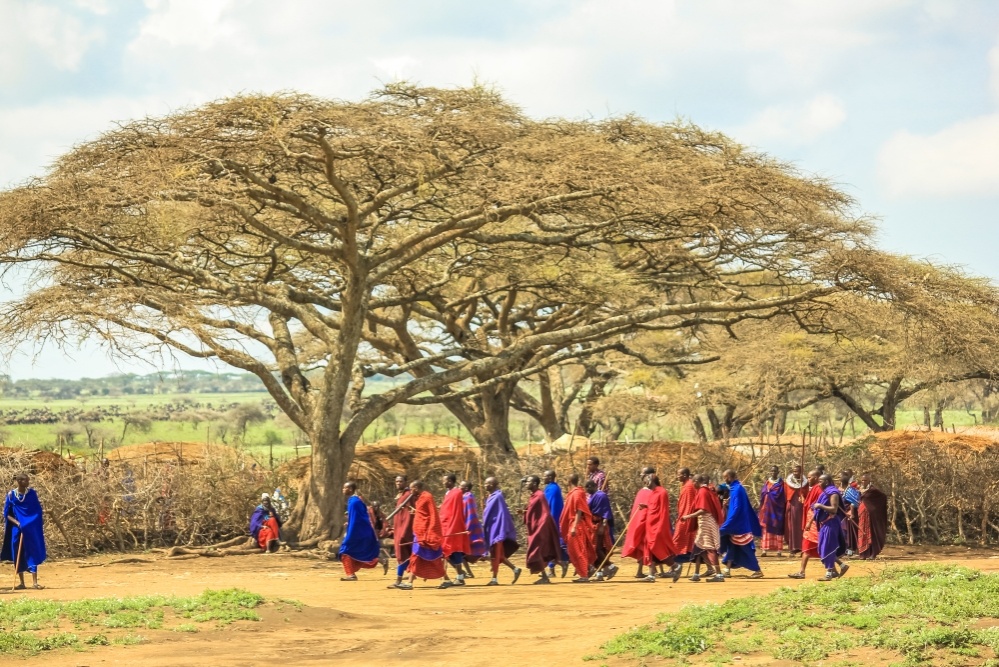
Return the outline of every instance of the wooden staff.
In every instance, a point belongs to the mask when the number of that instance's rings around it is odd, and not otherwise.
[[[401,510],[409,506],[410,501],[414,495],[412,491],[409,491],[409,496],[400,504],[387,516],[383,520],[383,522],[387,522],[391,519]]]
[[[23,532],[19,532],[19,537],[17,554],[16,558],[14,562],[15,584],[12,590],[16,590],[16,589],[20,582],[20,579],[18,575],[18,567],[20,562],[22,549],[23,545]]]
[[[463,531],[441,536],[444,538],[455,536],[463,535],[469,533],[469,531]],[[400,546],[411,546],[414,542],[404,543],[400,544]]]
[[[605,556],[596,571],[599,572],[603,569],[610,557],[617,548],[629,529],[635,517],[638,516],[638,511],[630,517],[625,529],[625,530],[620,533],[618,538],[612,547]]]

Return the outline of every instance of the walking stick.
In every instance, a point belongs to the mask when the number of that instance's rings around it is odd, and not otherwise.
[[[16,558],[14,562],[15,582],[14,586],[11,590],[16,590],[17,586],[19,583],[18,569],[21,556],[21,552],[23,545],[23,533],[19,533],[18,538],[19,536],[17,554]]]
[[[614,552],[629,529],[634,519],[638,514],[637,512],[631,516],[625,530],[620,533],[618,538],[615,543],[605,556],[596,571],[598,572],[602,570],[612,554]]]
[[[411,491],[408,496],[403,500],[401,504],[394,509],[390,514],[383,519],[383,522],[387,522],[391,519],[401,510],[409,506],[409,503],[413,495]]]
[[[470,532],[466,530],[467,531],[463,531],[445,535],[441,536],[444,538],[455,536],[464,535]],[[412,542],[408,543],[403,543],[399,546],[410,546],[414,543]]]

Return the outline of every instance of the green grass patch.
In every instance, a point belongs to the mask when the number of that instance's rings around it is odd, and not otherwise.
[[[968,568],[948,565],[893,567],[875,576],[849,578],[829,583],[816,583],[793,589],[782,587],[765,596],[732,599],[720,604],[690,605],[673,614],[661,614],[653,624],[634,629],[607,642],[596,660],[610,656],[671,659],[673,664],[713,665],[731,660],[731,656],[769,656],[777,660],[806,664],[852,664],[851,650],[874,649],[885,662],[868,664],[929,665],[943,664],[966,665],[999,664],[999,627],[983,627],[982,619],[999,619],[999,575],[984,574]]]
[[[128,645],[148,641],[138,630],[170,630],[178,632],[198,632],[203,624],[212,623],[214,627],[223,627],[237,621],[260,621],[257,609],[264,601],[261,596],[241,589],[208,590],[196,597],[148,596],[89,599],[66,602],[22,598],[8,601],[0,600],[0,654],[27,655],[68,647],[79,649],[112,644]]]

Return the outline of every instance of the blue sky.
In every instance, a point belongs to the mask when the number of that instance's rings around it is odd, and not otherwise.
[[[802,171],[829,177],[857,200],[859,209],[880,219],[880,244],[886,248],[965,267],[998,279],[999,141],[999,3],[992,0],[596,0],[584,1],[538,0],[484,3],[450,0],[383,2],[216,0],[0,0],[0,187],[41,174],[52,158],[123,119],[160,114],[238,92],[294,89],[331,97],[357,99],[384,82],[402,78],[430,85],[463,85],[476,79],[495,85],[533,116],[597,117],[634,112],[656,121],[684,117],[793,163]],[[50,349],[16,354],[8,365],[13,376],[70,377],[149,368],[112,363],[89,345],[69,357]]]

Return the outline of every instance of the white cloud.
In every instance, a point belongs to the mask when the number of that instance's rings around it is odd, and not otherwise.
[[[830,93],[821,93],[800,104],[781,105],[767,107],[734,133],[736,137],[742,140],[758,144],[777,142],[795,144],[805,144],[839,127],[848,118],[843,101]]]
[[[878,176],[891,196],[926,196],[995,195],[999,190],[999,114],[991,114],[956,123],[934,134],[918,135],[905,131],[898,132],[883,145],[879,155]]]
[[[9,83],[21,80],[37,69],[39,63],[47,63],[59,70],[70,71],[76,70],[90,47],[104,37],[102,31],[95,27],[86,25],[75,16],[58,7],[40,2],[23,3],[12,0],[0,0],[0,15],[3,19],[0,23],[0,60],[6,64],[0,71],[0,83]]]

